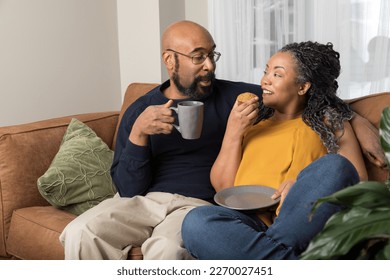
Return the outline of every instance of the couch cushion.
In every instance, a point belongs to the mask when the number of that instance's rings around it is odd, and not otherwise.
[[[37,207],[29,207],[15,210],[13,214],[7,241],[7,253],[14,256],[19,259],[28,260],[59,260],[64,259],[64,250],[62,245],[59,240],[59,236],[68,223],[70,223],[76,216],[72,214],[55,208],[51,206],[39,206]],[[142,260],[143,256],[140,247],[134,247],[129,251],[128,260]]]
[[[15,256],[20,259],[33,260],[57,260],[64,259],[64,252],[63,247],[59,240],[59,236],[66,225],[76,217],[75,215],[55,208],[51,206],[41,206],[39,207],[31,207],[19,209],[14,211],[11,222],[8,238],[6,243],[7,247],[7,253]]]
[[[52,205],[72,213],[78,215],[95,206],[107,198],[113,197],[116,192],[110,173],[113,157],[113,151],[96,134],[92,129],[80,121],[74,118],[70,123],[65,133],[59,150],[48,169],[38,180],[38,190],[47,201]]]

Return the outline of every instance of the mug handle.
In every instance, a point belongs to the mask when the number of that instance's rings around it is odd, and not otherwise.
[[[181,130],[179,125],[173,124],[172,125],[179,131],[177,132],[181,133]],[[170,107],[168,108],[176,112],[177,115],[178,113],[178,108],[176,107]]]

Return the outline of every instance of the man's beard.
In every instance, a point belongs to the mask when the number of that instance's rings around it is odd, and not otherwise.
[[[176,71],[172,74],[172,79],[174,83],[177,88],[183,95],[195,100],[199,100],[204,98],[211,94],[212,89],[214,81],[215,81],[215,73],[213,72],[208,72],[208,74],[204,76],[200,76],[196,77],[189,87],[184,87],[180,82],[180,78]],[[199,84],[202,81],[210,82],[210,85],[201,87]],[[199,89],[203,90],[200,93]]]

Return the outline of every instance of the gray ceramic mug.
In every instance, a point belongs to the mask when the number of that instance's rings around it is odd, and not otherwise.
[[[169,107],[177,113],[178,117],[178,121],[179,125],[173,125],[181,134],[183,139],[197,139],[200,137],[202,130],[203,120],[204,104],[199,101],[183,101],[178,103],[177,107]]]

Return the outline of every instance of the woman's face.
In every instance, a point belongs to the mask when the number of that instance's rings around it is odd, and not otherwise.
[[[265,106],[275,109],[275,113],[289,114],[293,114],[301,112],[304,106],[304,92],[302,95],[302,85],[297,83],[297,71],[296,65],[291,54],[287,52],[276,52],[269,60],[266,66],[261,82],[261,86],[263,90],[263,102]]]

